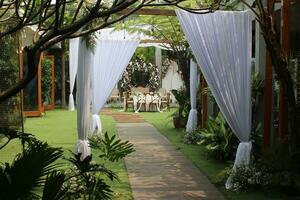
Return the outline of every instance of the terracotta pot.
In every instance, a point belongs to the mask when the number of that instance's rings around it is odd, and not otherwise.
[[[173,119],[173,123],[175,128],[179,129],[180,128],[185,128],[186,124],[185,120],[183,118],[176,116],[174,116]]]

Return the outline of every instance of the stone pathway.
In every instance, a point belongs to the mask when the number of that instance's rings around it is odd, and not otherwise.
[[[119,135],[122,139],[127,140],[134,144],[135,152],[125,158],[125,161],[133,194],[135,200],[194,200],[198,199],[213,200],[225,199],[222,195],[198,169],[179,151],[163,136],[153,126],[148,123],[118,123],[117,127]]]
[[[142,116],[133,113],[125,112],[119,112],[109,109],[102,109],[100,114],[112,116],[116,121],[118,123],[140,123],[145,122],[145,121]]]

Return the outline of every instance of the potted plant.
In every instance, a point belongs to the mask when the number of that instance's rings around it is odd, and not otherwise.
[[[187,104],[189,99],[186,95],[185,89],[184,88],[180,88],[182,89],[176,90],[175,89],[171,90],[171,91],[177,101],[179,106],[177,111],[173,114],[173,123],[175,128],[184,128],[186,125],[187,120],[186,105]]]

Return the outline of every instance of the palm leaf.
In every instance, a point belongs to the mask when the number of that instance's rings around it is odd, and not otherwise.
[[[59,165],[52,163],[62,156],[62,150],[57,148],[51,148],[47,143],[43,143],[39,141],[34,141],[26,147],[22,153],[16,156],[16,158],[10,166],[7,162],[5,168],[0,170],[0,197],[4,199],[25,199],[31,196],[36,196],[38,189],[42,186],[45,181],[45,176],[47,175]]]
[[[45,200],[61,200],[65,199],[66,194],[68,190],[68,188],[64,188],[63,186],[65,179],[65,174],[55,170],[56,171],[54,171],[48,175],[47,176],[44,187],[43,191],[43,195],[42,199]]]

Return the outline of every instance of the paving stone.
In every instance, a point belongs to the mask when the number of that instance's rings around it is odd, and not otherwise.
[[[127,140],[134,144],[135,152],[125,158],[125,162],[128,172],[129,179],[132,189],[134,199],[139,200],[220,200],[225,199],[215,186],[211,184],[207,177],[202,174],[193,164],[190,160],[189,160],[168,141],[164,136],[159,133],[155,127],[148,123],[143,122],[141,123],[118,123],[117,127],[120,138]]]

